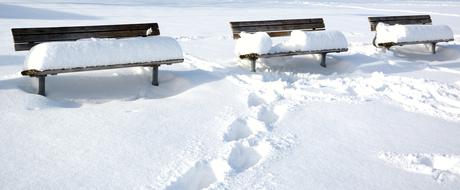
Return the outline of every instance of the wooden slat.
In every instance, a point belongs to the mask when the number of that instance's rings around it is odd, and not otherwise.
[[[94,32],[70,33],[52,34],[30,35],[25,35],[13,36],[15,43],[25,43],[38,42],[61,41],[72,41],[85,38],[118,38],[127,37],[146,36],[146,30],[132,30],[130,31],[114,31]]]
[[[395,42],[385,43],[379,43],[378,46],[383,47],[389,46],[387,47],[395,46],[399,46],[415,44],[429,44],[434,43],[445,42],[454,41],[454,39],[441,39],[439,40],[431,40],[421,41],[405,42],[393,43]]]
[[[275,25],[297,24],[306,24],[323,23],[323,19],[321,18],[314,18],[310,19],[294,19],[276,20],[272,20],[252,21],[246,21],[230,22],[231,26],[234,27],[256,26]]]
[[[409,16],[395,16],[375,17],[369,17],[368,19],[370,23],[371,29],[371,31],[375,31],[376,29],[377,24],[381,22],[391,25],[402,24],[400,25],[420,24],[429,24],[433,23],[429,15],[413,15]]]
[[[15,50],[16,51],[22,51],[29,50],[34,46],[40,43],[22,43],[20,44],[14,44]]]
[[[267,32],[271,37],[288,36],[292,30],[302,30],[306,31],[319,30],[324,30],[325,26],[322,18],[314,18],[312,19],[300,19],[278,20],[251,21],[234,22],[230,22],[233,34],[234,39],[240,38],[239,33],[244,32],[252,33],[257,32]]]
[[[257,56],[255,57],[261,58],[280,57],[287,56],[304,55],[313,54],[332,53],[337,53],[344,52],[348,51],[348,48],[340,48],[338,49],[328,49],[322,50],[304,51],[295,51],[287,52],[273,53],[258,55],[251,54],[245,55],[241,55],[240,58],[242,59]]]
[[[370,22],[379,22],[384,21],[401,20],[416,20],[431,19],[430,15],[410,15],[406,16],[392,16],[374,17],[370,17],[368,18]]]
[[[275,31],[277,32],[264,31],[271,37],[277,37],[288,36],[290,35],[292,31],[290,30],[288,31]],[[239,33],[234,33],[233,36],[234,39],[239,39],[240,37]],[[325,30],[324,28],[318,28],[313,31],[317,31]],[[312,31],[314,30],[312,29],[304,29],[301,31]]]
[[[431,20],[395,20],[391,21],[384,21],[383,23],[391,25],[401,24],[402,25],[413,25],[417,24],[418,25],[427,25],[431,24]],[[371,23],[371,31],[375,31],[377,26],[379,22],[375,22]]]
[[[36,76],[51,75],[63,73],[77,72],[88,71],[100,70],[115,69],[131,67],[138,67],[142,66],[146,67],[151,66],[166,64],[180,63],[184,61],[184,59],[171,59],[173,60],[156,61],[150,62],[136,63],[118,64],[110,65],[96,66],[78,67],[72,68],[54,69],[41,71],[35,70],[26,70],[21,72],[22,75],[29,76]]]
[[[139,30],[151,28],[154,30],[159,28],[157,23],[144,23],[140,24],[128,24],[106,25],[83,26],[58,27],[52,27],[30,28],[13,28],[12,31],[13,35],[22,35],[43,34],[67,33],[89,32],[116,31],[120,31],[127,30],[125,31],[134,30]]]
[[[112,25],[83,26],[61,27],[32,28],[13,28],[12,31],[16,51],[28,50],[34,46],[42,42],[59,41],[72,41],[85,38],[116,38],[133,37],[146,36],[146,31],[151,28],[153,32],[149,35],[159,35],[160,33],[157,23],[146,23],[144,24],[134,24]]]
[[[318,23],[316,24],[301,24],[293,25],[295,24],[279,25],[275,25],[255,26],[249,26],[245,27],[233,28],[233,33],[250,32],[269,31],[289,31],[296,30],[309,29],[324,28],[324,24],[322,23]]]

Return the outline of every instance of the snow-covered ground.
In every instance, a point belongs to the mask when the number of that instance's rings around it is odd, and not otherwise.
[[[0,3],[0,189],[291,189],[460,189],[460,29],[459,14],[460,2],[452,1],[337,1],[210,1],[146,1],[121,2],[113,1],[56,1],[7,0]],[[185,63],[160,67],[160,87],[150,85],[150,70],[141,68],[134,68],[66,74],[47,77],[47,97],[36,95],[36,81],[20,75],[27,52],[14,52],[10,28],[25,27],[159,22],[161,34],[178,40],[184,51]],[[251,73],[247,62],[238,60],[234,53],[229,22],[233,21],[323,17],[328,30],[342,31],[349,41],[349,52],[328,55],[328,69],[318,65],[318,57],[314,55],[260,60],[257,73]],[[396,47],[389,51],[383,51],[371,46],[372,34],[367,16],[375,16],[430,13],[434,23],[449,25],[453,30],[455,42],[439,44],[437,55],[432,55],[429,46],[419,45]]]

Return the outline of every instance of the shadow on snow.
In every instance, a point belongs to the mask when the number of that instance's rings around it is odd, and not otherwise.
[[[45,9],[28,7],[24,6],[5,4],[0,4],[0,18],[9,19],[32,19],[37,20],[41,19],[54,20],[93,20],[99,18],[92,16],[88,16],[79,14],[60,11],[49,10]]]

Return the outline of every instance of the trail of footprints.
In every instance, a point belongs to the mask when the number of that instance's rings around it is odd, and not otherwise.
[[[270,152],[272,148],[271,142],[267,141],[266,138],[272,130],[274,125],[282,114],[287,110],[281,105],[276,105],[277,99],[263,99],[255,93],[251,93],[248,97],[249,112],[245,113],[235,120],[229,125],[226,133],[224,134],[223,139],[231,148],[230,153],[223,158],[218,158],[211,160],[203,160],[199,161],[190,169],[169,185],[166,189],[171,190],[181,189],[186,190],[192,190],[201,189],[209,187],[213,184],[224,181],[227,177],[236,175],[253,167],[262,161]]]

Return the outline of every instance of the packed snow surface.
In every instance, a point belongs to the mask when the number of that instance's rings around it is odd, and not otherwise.
[[[158,36],[152,36],[150,37],[141,37],[117,39],[97,39],[93,38],[74,41],[52,42],[47,42],[36,45],[30,50],[25,62],[25,70],[41,70],[95,66],[134,63],[169,60],[174,59],[183,59],[182,49],[176,40],[170,37]]]
[[[269,35],[265,32],[260,32],[252,33],[241,32],[240,34],[240,38],[236,40],[235,51],[236,54],[239,55],[254,54],[252,53],[259,54],[265,54],[269,52],[272,47],[272,41]]]
[[[132,1],[98,0],[3,0],[0,4],[0,189],[115,189],[161,190],[206,189],[211,190],[242,189],[293,190],[304,189],[327,190],[333,189],[356,190],[405,190],[410,189],[433,190],[460,190],[460,21],[460,2],[444,0],[428,1],[384,0],[293,0],[277,1],[255,0],[138,0]],[[163,35],[172,37],[183,48],[184,63],[161,66],[159,74],[160,86],[151,86],[151,69],[141,67],[62,74],[46,77],[46,97],[37,95],[37,79],[20,75],[28,52],[15,52],[11,28],[99,25],[157,22]],[[307,55],[257,60],[257,73],[250,72],[248,60],[240,60],[234,53],[235,44],[229,21],[270,19],[323,18],[329,31],[341,31],[348,41],[348,52],[327,54],[328,68],[323,68],[318,63],[319,55]],[[436,55],[424,44],[398,46],[387,50],[373,47],[372,43],[375,33],[370,30],[368,16],[412,15],[410,14],[430,14],[434,22],[451,26],[455,40],[447,43],[438,43]],[[289,37],[271,38],[272,45],[289,41]],[[125,47],[123,55],[133,51]],[[121,55],[111,54],[110,60]]]
[[[272,52],[300,51],[311,51],[318,50],[337,49],[348,48],[348,43],[346,38],[342,32],[333,30],[329,31],[307,31],[295,30],[291,32],[289,40],[276,46],[272,50]]]
[[[419,41],[440,40],[448,40],[454,38],[452,30],[449,26],[445,25],[398,25],[400,24],[394,25],[390,25],[382,23],[378,23],[376,27],[377,36],[376,41],[378,43],[387,43],[392,42],[396,43],[401,42],[415,42]]]

